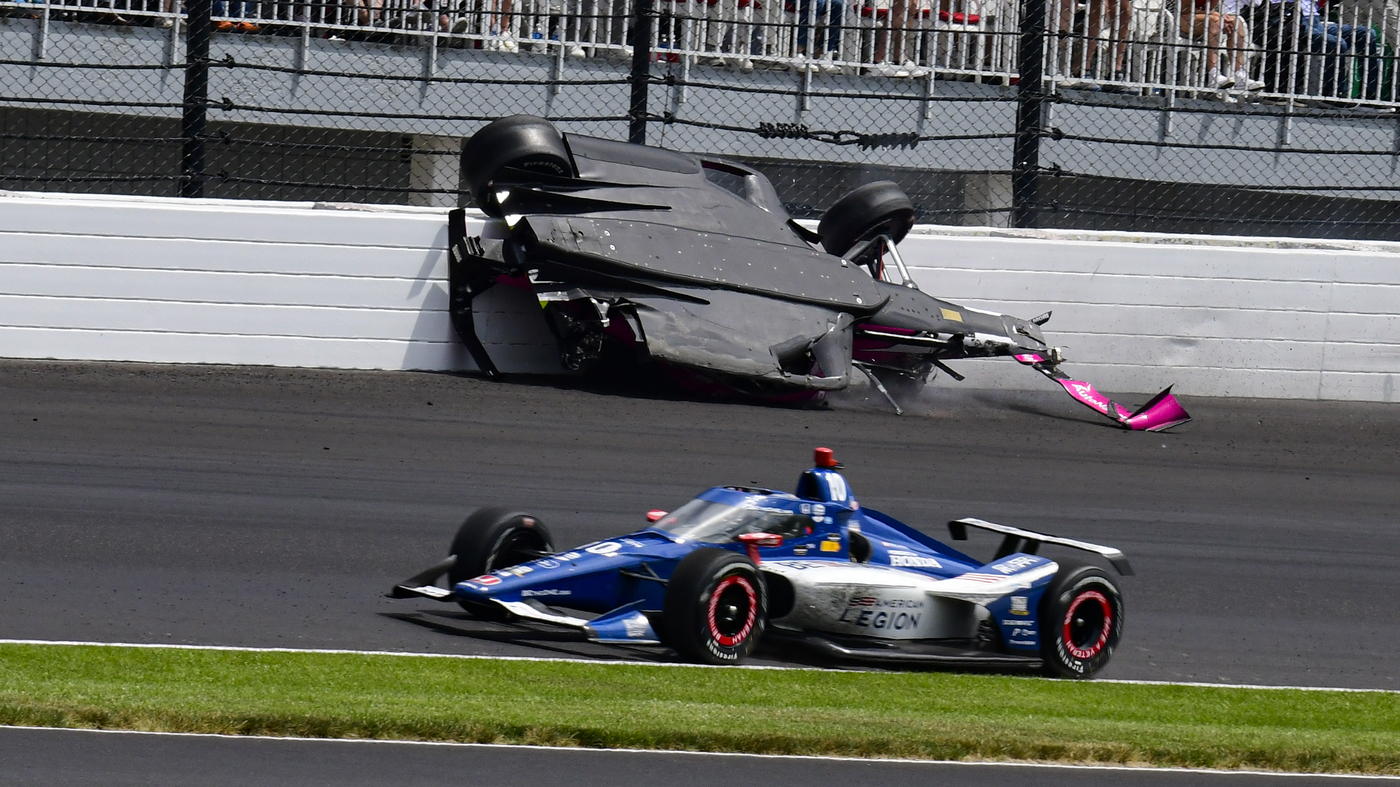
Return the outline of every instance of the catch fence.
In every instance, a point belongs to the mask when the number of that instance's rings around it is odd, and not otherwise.
[[[859,182],[890,177],[910,191],[926,222],[1364,238],[1400,238],[1395,0],[1357,0],[1318,8],[1304,2],[1145,0],[353,0],[75,0],[68,2],[0,2],[0,187],[9,189],[456,205],[459,142],[493,117],[520,112],[545,115],[567,130],[737,158],[766,171],[795,215],[813,217]]]

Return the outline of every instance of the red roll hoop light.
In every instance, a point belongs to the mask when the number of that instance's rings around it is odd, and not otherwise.
[[[832,449],[821,447],[817,447],[814,452],[814,463],[816,467],[828,469],[835,469],[839,467],[839,464],[835,458]]]

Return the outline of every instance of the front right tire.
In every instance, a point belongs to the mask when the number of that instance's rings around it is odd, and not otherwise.
[[[454,587],[458,583],[511,566],[530,561],[554,552],[551,536],[547,527],[535,516],[506,507],[488,507],[474,512],[463,522],[452,542],[450,554],[455,555],[456,560],[448,572],[449,587]],[[494,607],[488,608],[459,599],[459,604],[469,612],[488,617],[501,617]]]

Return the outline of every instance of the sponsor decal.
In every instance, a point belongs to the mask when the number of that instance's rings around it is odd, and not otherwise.
[[[1043,357],[1037,354],[1019,354],[1013,356],[1015,360],[1023,364],[1032,364],[1044,361]]]
[[[580,552],[573,551],[561,554],[556,557],[563,561],[573,561],[579,559],[581,556]]]
[[[497,572],[495,572],[503,576],[508,575],[520,577],[532,572],[534,570],[527,566],[519,565],[505,568]]]
[[[821,542],[820,549],[823,552],[840,552],[840,545],[839,541],[828,540]]]
[[[621,541],[629,546],[636,548],[640,548],[643,547],[643,544],[635,540],[628,538],[623,538]]]
[[[891,551],[889,554],[891,566],[900,567],[933,568],[941,568],[941,564],[935,559],[918,555],[912,552],[898,551]]]
[[[498,584],[502,581],[501,578],[493,575],[483,575],[467,581],[468,584],[473,584],[483,586],[490,586]]]
[[[864,607],[922,609],[926,603],[920,599],[905,599],[901,598],[883,599],[871,596],[853,597],[848,603],[848,607]]]
[[[824,505],[820,504],[811,505],[811,512],[814,517],[824,517],[826,509]]]
[[[1030,614],[1028,607],[1028,597],[1024,596],[1010,596],[1010,613],[1014,615],[1026,616]]]
[[[1106,645],[1113,625],[1113,613],[1112,608],[1106,597],[1098,591],[1088,590],[1075,597],[1066,613],[1063,625],[1063,649],[1069,652],[1075,659],[1086,660],[1099,654]],[[1082,647],[1073,642],[1072,625],[1076,610],[1085,603],[1099,606],[1103,617],[1103,622],[1099,633],[1095,640]]]
[[[1042,559],[1029,556],[1019,556],[994,564],[988,567],[1005,574],[1012,574],[1027,568],[1037,565]]]
[[[1033,640],[1008,640],[1008,644],[1015,646],[1030,647],[1038,647],[1038,643]],[[1082,669],[1077,670],[1082,672]]]
[[[536,589],[532,590],[528,589],[521,592],[522,598],[537,597],[564,596],[571,596],[573,591],[565,589],[547,588],[545,589]]]
[[[554,569],[559,567],[559,562],[555,560],[546,558],[536,561],[536,565],[544,569]]]
[[[1004,577],[994,575],[975,573],[967,573],[954,578],[955,579],[983,583],[994,583],[1003,581]]]
[[[649,625],[645,617],[640,615],[635,615],[623,619],[624,630],[627,637],[632,638],[641,638],[647,636]]]
[[[901,611],[896,612],[870,609],[853,609],[848,607],[837,620],[855,627],[885,631],[902,631],[917,628],[923,612]]]
[[[812,508],[811,504],[807,503],[802,503],[799,508],[800,512],[805,515],[810,515],[812,512]]]
[[[940,312],[943,319],[951,321],[963,322],[963,317],[958,311],[941,307]]]
[[[1073,397],[1105,414],[1109,413],[1109,401],[1095,390],[1087,383],[1079,381],[1063,381],[1063,384]]]
[[[794,554],[798,556],[806,556],[809,550],[809,546],[805,544],[794,546]]]

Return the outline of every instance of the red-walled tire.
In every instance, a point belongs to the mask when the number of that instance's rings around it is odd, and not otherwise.
[[[1060,567],[1040,603],[1040,616],[1043,668],[1044,673],[1052,677],[1079,679],[1090,677],[1108,663],[1121,637],[1124,619],[1122,595],[1116,584],[1106,572],[1095,566],[1075,560],[1057,560]]]
[[[767,590],[756,566],[744,555],[716,548],[700,548],[681,560],[669,580],[663,605],[662,640],[689,661],[718,665],[740,663],[751,654],[766,627],[767,617]]]

